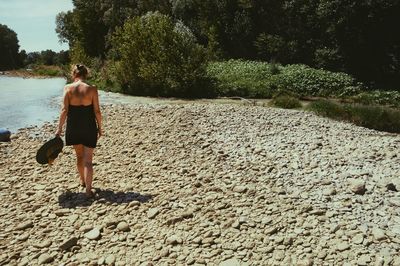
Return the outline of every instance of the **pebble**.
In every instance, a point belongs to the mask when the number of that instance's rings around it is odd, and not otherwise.
[[[342,243],[338,243],[337,246],[337,250],[340,251],[344,251],[349,249],[350,248],[349,244],[345,242],[340,242]]]
[[[39,265],[46,264],[53,262],[54,258],[51,255],[47,254],[41,254],[38,259],[38,263]]]
[[[219,265],[220,266],[239,266],[241,265],[240,260],[239,262],[236,258],[232,258],[221,262]]]
[[[156,217],[159,212],[159,209],[157,208],[152,208],[148,210],[147,217],[150,219],[152,219]]]
[[[108,255],[105,259],[105,264],[108,265],[113,265],[115,263],[116,259],[115,255],[112,254]]]
[[[352,242],[355,244],[362,244],[364,240],[364,235],[362,234],[358,234],[356,235],[352,238]]]
[[[91,240],[98,240],[100,238],[101,234],[99,229],[97,228],[93,228],[93,229],[84,234],[85,237]]]
[[[247,187],[245,186],[238,186],[234,187],[233,191],[239,193],[243,193],[247,191]]]
[[[23,222],[16,226],[15,230],[24,230],[30,228],[34,227],[33,226],[33,222],[31,221],[27,221]]]
[[[119,224],[118,222],[117,228],[118,230],[124,232],[128,232],[130,230],[129,225],[125,222],[120,222]]]
[[[171,235],[173,236],[168,237],[166,240],[167,243],[171,245],[182,244],[183,240],[179,237],[175,235]]]
[[[386,235],[384,231],[378,228],[373,228],[372,230],[372,234],[375,240],[380,241],[386,239]]]
[[[349,181],[350,185],[350,190],[355,194],[364,195],[364,194],[366,191],[365,182],[362,180],[353,179]]]
[[[358,258],[357,263],[357,265],[361,266],[365,266],[370,265],[371,259],[370,255],[365,254],[363,255],[362,255]]]

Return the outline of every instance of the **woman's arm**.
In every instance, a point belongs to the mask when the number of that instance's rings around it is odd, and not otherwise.
[[[68,86],[64,87],[64,91],[63,100],[60,117],[59,119],[58,128],[56,134],[56,136],[61,136],[63,127],[67,117],[69,104],[68,91]]]
[[[102,125],[102,118],[101,114],[99,100],[97,87],[93,86],[94,92],[93,103],[94,111],[97,123],[98,129],[98,135],[100,138],[103,134]]]

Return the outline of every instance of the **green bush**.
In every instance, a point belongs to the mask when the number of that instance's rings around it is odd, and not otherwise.
[[[315,69],[304,65],[287,65],[282,70],[277,81],[278,82],[277,86],[282,89],[293,91],[301,96],[347,96],[356,94],[360,91],[360,87],[350,75],[343,73],[337,73],[319,69]]]
[[[311,103],[308,107],[308,109],[320,115],[335,119],[348,121],[360,126],[372,129],[389,132],[400,133],[400,111],[392,109],[387,107],[371,106],[348,104],[340,104],[327,100],[319,100]]]
[[[156,12],[150,12],[141,17],[135,17],[126,21],[123,27],[118,29],[112,38],[113,48],[111,52],[112,57],[115,61],[115,79],[119,82],[124,93],[140,95],[191,97],[210,96],[212,92],[206,78],[206,52],[205,48],[198,44],[192,32],[184,25],[180,22],[174,23],[170,17]]]
[[[364,92],[352,97],[353,102],[369,105],[388,105],[390,106],[399,108],[400,106],[400,92],[396,91],[372,91],[368,92]]]
[[[275,90],[276,90],[274,78],[274,73],[279,73],[281,66],[275,64],[273,65],[264,62],[260,62],[239,60],[228,60],[228,61],[208,63],[207,72],[210,78],[214,79],[216,89],[219,96],[237,96],[255,98],[271,98]]]
[[[221,96],[237,96],[255,98],[271,98],[277,90],[291,91],[300,96],[330,96],[341,97],[353,95],[359,93],[361,89],[361,85],[356,83],[351,76],[344,73],[337,73],[308,67],[304,65],[290,65],[284,66],[262,62],[235,60],[220,62],[213,62],[208,65],[207,70],[209,77],[214,79],[218,94]]]

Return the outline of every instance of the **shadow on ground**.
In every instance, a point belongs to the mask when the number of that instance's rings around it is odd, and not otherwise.
[[[96,202],[96,204],[103,203],[115,203],[120,204],[129,203],[135,201],[142,203],[147,202],[151,200],[153,196],[148,194],[143,195],[139,193],[135,192],[116,192],[109,190],[96,189],[95,196],[92,198],[87,197],[84,192],[75,192],[67,191],[61,194],[58,198],[59,205],[64,208],[74,208],[82,206],[89,206]]]

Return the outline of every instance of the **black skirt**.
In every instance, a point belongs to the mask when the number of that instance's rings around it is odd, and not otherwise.
[[[98,132],[97,127],[93,105],[83,106],[79,106],[69,105],[69,108],[67,116],[66,135],[66,145],[76,145],[81,144],[87,147],[95,148],[97,143],[97,134]]]

